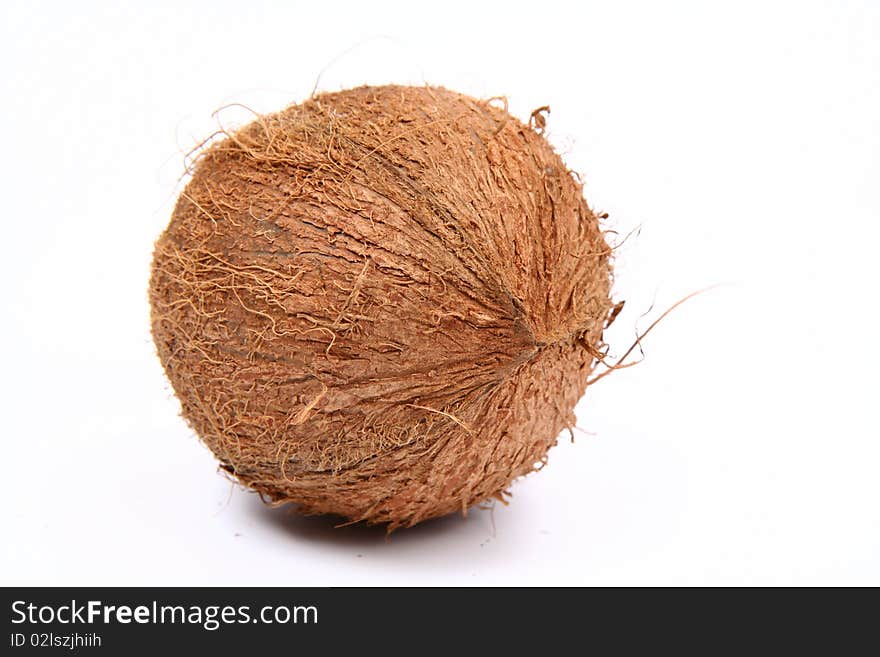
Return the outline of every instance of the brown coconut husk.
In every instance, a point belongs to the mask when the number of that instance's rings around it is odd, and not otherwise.
[[[150,288],[153,334],[164,368],[180,400],[184,417],[235,478],[274,503],[294,502],[303,513],[335,513],[354,521],[407,526],[502,496],[513,480],[541,466],[561,431],[574,425],[573,410],[603,349],[602,333],[612,313],[610,253],[598,220],[583,198],[581,185],[542,136],[545,120],[539,111],[526,126],[494,102],[477,100],[442,88],[383,86],[326,94],[257,120],[203,150],[155,251]]]

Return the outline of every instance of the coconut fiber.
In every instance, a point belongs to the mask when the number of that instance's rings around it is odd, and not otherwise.
[[[504,495],[512,480],[541,467],[561,431],[574,425],[573,410],[603,349],[603,330],[612,316],[610,252],[597,218],[584,201],[581,185],[543,137],[544,115],[538,110],[526,125],[509,114],[499,101],[481,101],[438,87],[382,86],[325,94],[257,120],[201,149],[169,225],[156,244],[150,286],[153,337],[166,372],[181,403],[183,415],[229,473],[271,503],[294,502],[302,513],[335,513],[350,520],[404,527]]]

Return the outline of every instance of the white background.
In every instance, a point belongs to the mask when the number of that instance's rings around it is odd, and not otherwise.
[[[3,2],[0,6],[0,116],[2,403],[0,584],[356,585],[369,584],[880,584],[880,433],[877,420],[877,259],[880,198],[880,4],[875,2],[593,3],[456,3],[214,2],[200,3]],[[217,127],[213,111],[234,101],[265,112],[308,97],[321,70],[320,90],[387,81],[440,84],[481,97],[505,94],[518,117],[549,103],[550,139],[586,181],[586,198],[622,233],[642,227],[619,251],[616,295],[628,301],[610,336],[619,353],[663,309],[693,289],[724,283],[675,311],[645,340],[646,361],[593,387],[579,406],[575,445],[563,436],[545,471],[514,484],[512,505],[431,522],[385,539],[382,529],[348,528],[263,507],[254,495],[232,487],[183,421],[150,342],[146,293],[152,244],[169,218],[187,150]],[[226,126],[248,121],[249,113],[233,106],[217,115]]]

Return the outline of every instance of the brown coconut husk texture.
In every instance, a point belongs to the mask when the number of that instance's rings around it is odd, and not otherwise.
[[[610,249],[578,181],[543,137],[543,116],[537,113],[526,126],[493,101],[481,101],[438,87],[381,86],[325,94],[254,121],[202,150],[167,228],[156,244],[150,286],[153,334],[160,358],[191,426],[236,479],[274,503],[294,502],[302,513],[337,514],[355,522],[386,523],[391,530],[502,497],[514,479],[541,467],[560,433],[575,424],[573,410],[604,347],[603,330],[612,317]]]

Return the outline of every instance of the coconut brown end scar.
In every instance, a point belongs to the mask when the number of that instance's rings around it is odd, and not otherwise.
[[[292,502],[307,514],[330,513],[395,529],[502,497],[513,480],[541,466],[560,433],[574,424],[573,411],[604,348],[602,332],[615,311],[610,296],[611,250],[578,182],[543,136],[543,116],[524,125],[495,102],[477,100],[442,88],[382,86],[325,94],[258,119],[201,150],[168,226],[156,244],[150,286],[153,338],[186,420],[236,479],[274,503]]]

